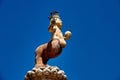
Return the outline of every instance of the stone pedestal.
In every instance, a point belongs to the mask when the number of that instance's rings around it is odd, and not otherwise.
[[[25,79],[23,80],[67,80],[66,76],[63,70],[61,70],[57,67],[55,66],[51,66],[47,65],[46,67],[41,67],[37,69],[35,68],[31,69],[33,70],[28,71],[26,75],[25,74]]]

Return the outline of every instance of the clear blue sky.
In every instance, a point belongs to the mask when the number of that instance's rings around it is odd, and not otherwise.
[[[59,67],[60,69],[64,70],[68,77],[68,80],[120,80],[120,1],[118,0],[0,0],[0,80],[23,80],[25,75],[27,71],[32,69],[34,66],[34,52],[37,46],[38,46],[49,41],[51,35],[48,31],[48,27],[49,23],[48,17],[50,12],[56,10],[61,13],[60,14],[61,18],[63,22],[63,26],[62,31],[64,32],[69,29],[71,30],[73,35],[71,39],[67,41],[67,45],[60,56],[57,58],[50,60],[49,63],[51,65],[55,65]]]

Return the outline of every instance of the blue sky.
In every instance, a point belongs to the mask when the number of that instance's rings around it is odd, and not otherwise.
[[[61,55],[58,57],[49,61],[48,64],[55,66],[55,65],[59,67],[60,69],[64,70],[67,76],[68,76],[68,80],[120,80],[120,1],[118,0],[0,0],[0,80],[23,80],[25,75],[27,71],[32,69],[34,66],[34,52],[37,46],[38,46],[49,41],[51,35],[48,31],[49,20],[48,17],[50,12],[56,10],[59,12],[63,23],[62,31],[64,32],[69,29],[72,31],[72,37],[71,39],[67,41],[67,45],[65,49],[63,50]]]

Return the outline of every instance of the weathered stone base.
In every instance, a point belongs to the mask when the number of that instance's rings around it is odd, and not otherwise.
[[[66,78],[66,74],[65,76],[64,71],[59,69],[58,67],[54,66],[45,66],[47,67],[43,67],[36,69],[37,68],[33,68],[30,72],[29,70],[25,76],[25,79],[23,80],[68,80]]]

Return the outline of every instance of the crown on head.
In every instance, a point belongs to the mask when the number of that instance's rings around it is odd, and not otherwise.
[[[59,13],[60,12],[54,11],[50,13],[49,19],[54,18],[60,18]]]

